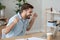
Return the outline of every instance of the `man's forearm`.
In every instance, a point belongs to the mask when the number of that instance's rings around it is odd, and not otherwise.
[[[13,19],[15,20],[7,27],[3,29],[5,29],[5,34],[9,33],[14,26],[18,21],[18,18]]]
[[[37,15],[38,14],[34,13],[30,22],[29,23],[29,28],[28,26],[27,31],[29,31],[34,23],[35,19],[36,19]]]
[[[33,25],[35,20],[35,18],[32,18],[30,22],[29,23],[29,28],[28,26],[27,31],[29,31]]]
[[[12,28],[13,28],[15,24],[12,23],[10,26],[5,28],[5,34],[9,33]]]

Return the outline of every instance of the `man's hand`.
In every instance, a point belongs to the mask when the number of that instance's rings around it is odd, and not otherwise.
[[[36,19],[38,15],[35,13],[32,15],[33,20],[34,19]]]

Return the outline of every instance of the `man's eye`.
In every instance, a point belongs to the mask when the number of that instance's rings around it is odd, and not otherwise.
[[[31,13],[33,12],[28,12]]]

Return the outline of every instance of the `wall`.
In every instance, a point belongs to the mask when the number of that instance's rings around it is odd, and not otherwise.
[[[8,18],[9,18],[15,14],[16,14],[15,11],[16,4],[15,6],[16,3],[15,0],[3,0],[0,2],[4,3],[2,4],[6,6],[5,12],[5,16]]]
[[[35,11],[38,15],[36,22],[35,22],[31,31],[33,30],[33,32],[36,31],[37,32],[42,31],[42,19],[41,21],[42,17],[42,0],[38,0],[32,1],[33,0],[28,0],[28,3],[32,4],[34,7],[34,13]]]
[[[1,3],[1,0],[0,1]]]
[[[58,5],[60,2],[60,0],[33,0],[35,1],[31,0],[28,0],[26,1],[34,6],[34,12],[37,12],[38,16],[38,17],[35,22],[31,30],[29,31],[32,32],[37,32],[44,31],[44,27],[46,26],[46,22],[45,18],[46,14],[45,13],[45,9],[48,8],[52,7],[58,11],[60,11],[60,5]],[[16,0],[3,0],[1,1],[5,6],[6,4],[6,7],[5,11],[6,17],[10,18],[12,16],[17,13],[15,13],[16,5],[15,4],[17,3]],[[54,19],[56,20],[59,19],[60,20],[58,17],[60,17],[60,14],[59,16],[57,15],[56,14]],[[56,17],[57,17],[57,18],[56,19]],[[37,29],[38,29],[38,30],[37,31]]]
[[[46,15],[45,10],[46,8],[50,8],[53,7],[57,12],[60,11],[60,7],[59,3],[60,5],[60,0],[42,0],[42,20],[43,30],[45,26],[46,28],[46,17],[45,19]],[[59,19],[60,15],[54,15],[54,20],[60,20],[60,17]],[[47,17],[50,18],[50,16]]]
[[[34,0],[36,1],[30,0],[28,0],[26,1],[34,6],[34,12],[36,12],[38,16],[33,26],[29,32],[28,33],[36,32],[40,32],[42,27],[42,23],[41,25],[42,21],[41,22],[42,15],[41,17],[42,13],[42,5],[41,7],[42,0]],[[5,14],[7,15],[4,15],[8,18],[9,18],[14,15],[16,14],[14,10],[16,9],[16,2],[17,4],[16,0],[3,0],[1,1],[5,6],[6,4]]]
[[[60,4],[59,6],[60,0],[41,0],[43,1],[42,4],[42,13],[43,11],[42,16],[43,20],[45,16],[44,15],[45,13],[44,12],[46,8],[48,8],[53,7],[57,12],[60,11]],[[60,20],[57,16],[58,16],[59,15],[55,15],[55,18],[54,19],[56,20],[59,19]],[[56,18],[57,17],[57,19]]]

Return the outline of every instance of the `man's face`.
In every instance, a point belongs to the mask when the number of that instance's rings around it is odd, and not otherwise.
[[[33,9],[30,8],[26,10],[26,19],[30,19],[30,16],[32,16]]]

